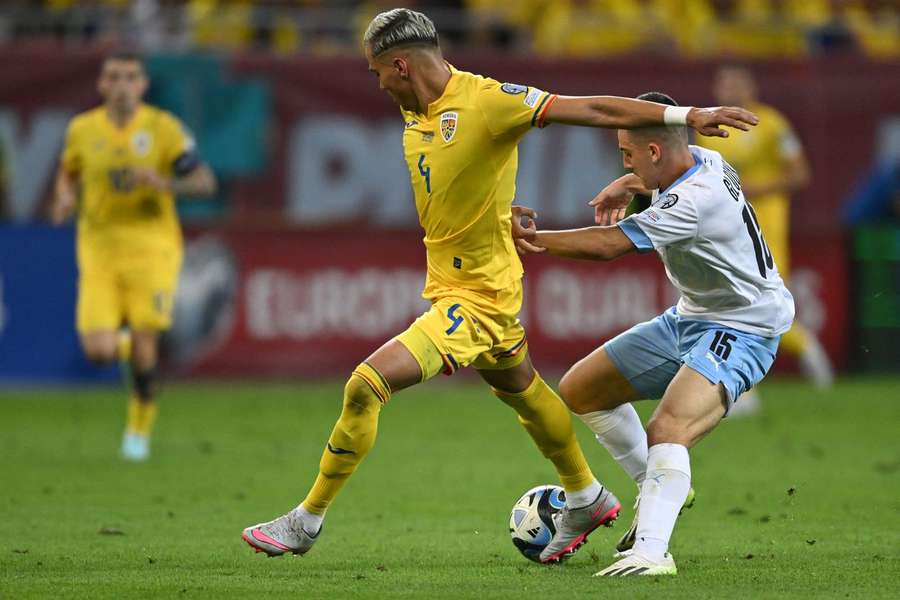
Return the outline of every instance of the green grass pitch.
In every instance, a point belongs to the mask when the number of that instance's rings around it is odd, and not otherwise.
[[[900,381],[887,378],[846,380],[827,393],[784,379],[763,384],[764,414],[723,424],[691,453],[697,504],[680,519],[671,546],[681,574],[673,579],[591,579],[591,575],[609,562],[614,542],[632,516],[633,486],[579,422],[575,425],[594,471],[623,501],[622,519],[613,530],[599,529],[577,556],[561,567],[541,567],[520,557],[509,540],[506,521],[513,501],[531,485],[554,482],[554,473],[513,417],[513,413],[474,381],[437,381],[397,395],[383,412],[376,447],[332,507],[320,541],[308,556],[271,559],[255,554],[238,537],[243,527],[281,514],[299,501],[314,477],[321,448],[339,411],[340,384],[172,384],[165,388],[152,461],[146,464],[124,464],[117,456],[124,406],[121,389],[4,391],[0,400],[0,598],[208,598],[272,596],[306,598],[518,598],[544,594],[564,598],[896,598],[900,592]],[[645,418],[653,406],[644,402],[640,411]]]

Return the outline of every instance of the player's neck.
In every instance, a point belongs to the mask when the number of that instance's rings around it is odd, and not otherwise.
[[[419,70],[419,77],[413,81],[413,90],[418,103],[416,110],[417,114],[425,114],[430,104],[439,99],[443,94],[451,77],[451,72],[449,67],[442,57],[434,55],[433,60],[424,63]]]
[[[111,105],[106,105],[106,113],[108,118],[112,124],[119,128],[124,128],[131,122],[138,112],[140,104],[135,106],[129,110],[119,109]]]
[[[675,154],[671,157],[669,164],[660,178],[659,183],[659,188],[660,192],[667,190],[676,181],[695,165],[695,160],[688,147],[687,146],[677,150]]]

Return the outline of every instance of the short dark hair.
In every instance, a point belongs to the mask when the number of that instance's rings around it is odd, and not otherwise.
[[[656,91],[651,91],[638,95],[636,99],[658,103],[673,106],[679,106],[679,104],[670,96],[664,93]]]
[[[634,130],[635,134],[643,132],[646,136],[684,143],[688,142],[687,128],[682,126],[667,126],[662,125],[655,127],[648,127]],[[680,106],[670,95],[657,91],[651,91],[638,95],[636,99],[672,106]]]
[[[106,55],[103,61],[103,66],[108,62],[113,61],[134,62],[138,63],[142,70],[146,70],[143,56],[136,51],[132,50],[123,49],[114,51]]]

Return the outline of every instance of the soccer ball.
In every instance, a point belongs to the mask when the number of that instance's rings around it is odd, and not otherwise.
[[[514,505],[510,516],[509,529],[513,543],[520,552],[528,559],[540,563],[539,554],[549,543],[556,530],[552,517],[565,506],[565,492],[563,488],[553,485],[541,485],[528,490]]]

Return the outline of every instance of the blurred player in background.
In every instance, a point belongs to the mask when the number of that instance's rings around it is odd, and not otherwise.
[[[616,518],[621,504],[594,478],[575,437],[567,407],[535,371],[528,356],[525,330],[517,317],[522,303],[522,267],[511,236],[511,205],[515,192],[518,143],[529,130],[554,122],[583,126],[632,128],[674,122],[691,125],[705,134],[725,134],[716,125],[727,123],[741,127],[756,121],[749,112],[737,109],[669,109],[658,104],[616,97],[562,97],[528,86],[504,83],[455,69],[443,59],[434,24],[425,15],[402,8],[376,15],[363,38],[369,69],[381,87],[400,106],[404,122],[403,145],[427,252],[427,278],[423,294],[433,306],[404,332],[380,348],[355,369],[346,385],[342,413],[321,456],[319,475],[302,504],[278,519],[246,528],[241,537],[256,550],[272,555],[306,553],[316,541],[328,506],[374,444],[379,413],[393,393],[429,379],[442,372],[448,375],[471,364],[499,398],[513,409],[543,455],[552,462],[566,491],[566,507],[561,511],[553,538],[540,555],[541,562],[556,562],[571,555],[593,529]]]
[[[210,169],[200,161],[193,138],[173,115],[141,102],[149,83],[141,57],[129,53],[116,53],[104,59],[97,86],[104,104],[74,117],[68,127],[56,181],[56,192],[50,215],[54,223],[60,224],[77,210],[77,259],[79,271],[77,327],[84,351],[90,360],[104,365],[117,360],[130,362],[133,385],[121,453],[127,460],[145,460],[149,455],[149,441],[158,408],[154,397],[159,334],[170,326],[176,285],[182,258],[182,238],[175,205],[175,195],[202,196],[214,194],[217,185]],[[128,326],[128,335],[120,337],[120,327]]]
[[[736,132],[728,138],[698,138],[697,145],[718,151],[740,174],[745,196],[755,209],[761,227],[781,276],[787,281],[790,273],[790,195],[806,187],[810,179],[810,170],[801,144],[785,117],[773,108],[758,101],[756,83],[750,71],[743,67],[727,66],[720,69],[715,78],[713,91],[719,104],[741,106],[753,111],[760,117],[760,125],[747,132]],[[800,323],[796,321],[789,332],[783,336],[780,349],[798,357],[805,373],[818,387],[829,387],[833,381],[833,371],[829,360],[815,335]],[[740,412],[751,412],[758,409],[758,397],[752,393],[738,404]]]

